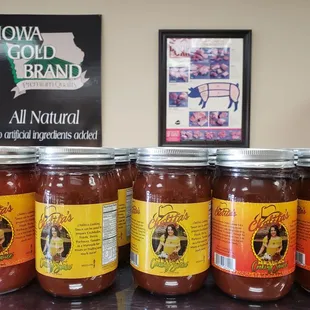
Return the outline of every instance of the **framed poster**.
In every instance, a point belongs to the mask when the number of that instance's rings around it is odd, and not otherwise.
[[[159,30],[159,146],[168,146],[221,147],[249,147],[250,135],[249,129],[250,121],[250,94],[251,72],[251,30]]]
[[[97,15],[0,15],[0,97],[1,103],[0,126],[0,145],[19,145],[97,146],[101,146],[102,141],[101,124],[101,16]]]

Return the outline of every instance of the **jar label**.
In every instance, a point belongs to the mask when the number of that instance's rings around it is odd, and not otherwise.
[[[117,215],[118,235],[118,246],[122,246],[126,245],[130,243],[131,220],[132,197],[132,192],[133,194],[132,188],[127,188],[125,189],[119,189],[118,192],[118,211]]]
[[[297,218],[298,222],[297,229],[297,242],[296,246],[297,250],[296,255],[296,265],[304,269],[310,270],[310,250],[309,246],[310,242],[310,201],[298,199],[298,203]]]
[[[0,196],[0,268],[20,264],[35,258],[35,244],[34,237],[35,233],[34,229],[35,213],[35,193],[28,193],[26,194]]]
[[[94,277],[111,272],[117,268],[117,202],[81,205],[55,205],[36,202],[35,228],[36,248],[36,269],[40,274],[54,278],[70,279]]]
[[[148,274],[166,277],[181,277],[194,275],[206,271],[210,265],[210,218],[209,214],[211,207],[211,202],[181,204],[173,203],[152,203],[138,200],[134,200],[132,210],[131,252],[130,259],[132,267],[140,271]]]
[[[212,265],[216,268],[230,274],[234,274],[239,276],[261,278],[271,278],[284,276],[292,273],[295,269],[296,235],[297,215],[297,200],[295,201],[280,203],[250,203],[226,201],[213,198],[212,203]]]

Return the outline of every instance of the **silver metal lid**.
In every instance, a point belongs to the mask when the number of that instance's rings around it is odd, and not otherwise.
[[[208,148],[208,164],[212,166],[214,166],[216,162],[217,148]]]
[[[107,165],[115,165],[114,150],[109,148],[91,147],[41,147],[39,151],[39,164],[44,165],[88,165],[92,166]]]
[[[129,150],[128,148],[116,148],[114,149],[115,151],[115,159],[116,163],[127,162],[131,161],[130,160],[129,155],[130,155]]]
[[[40,151],[40,147],[36,147],[36,157],[38,163]]]
[[[129,149],[130,155],[130,160],[136,160],[138,155],[138,149],[136,148],[131,148]]]
[[[220,166],[244,168],[294,168],[294,152],[292,151],[277,149],[254,149],[250,148],[246,149],[239,149],[235,148],[233,149],[219,149],[217,152],[216,165]]]
[[[208,160],[208,150],[203,148],[188,148],[166,147],[159,147],[155,148],[142,148],[138,150],[137,164],[144,165],[167,166],[207,166]]]
[[[310,167],[310,149],[300,149],[298,152],[297,166],[299,166]]]
[[[288,148],[288,150],[290,150],[294,152],[294,164],[297,165],[298,160],[298,156],[301,151],[306,151],[310,149],[306,148]]]
[[[19,164],[28,164],[35,163],[37,162],[36,155],[36,148],[34,147],[20,147],[2,146],[0,149],[0,164],[10,165]]]

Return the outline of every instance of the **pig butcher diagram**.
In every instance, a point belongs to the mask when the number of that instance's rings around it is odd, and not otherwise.
[[[229,97],[229,104],[228,109],[231,108],[234,102],[234,111],[237,111],[238,107],[238,102],[240,94],[239,86],[238,82],[237,84],[230,83],[220,82],[218,83],[206,83],[198,86],[194,88],[189,89],[188,97],[193,98],[201,98],[199,105],[202,105],[203,110],[206,106],[208,99],[214,97]]]

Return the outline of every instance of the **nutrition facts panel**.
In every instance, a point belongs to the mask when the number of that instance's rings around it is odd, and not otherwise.
[[[102,224],[103,222],[103,227],[102,256],[102,265],[108,264],[116,260],[117,258],[117,223],[116,225],[117,219],[117,203],[112,203],[103,206],[102,210],[103,217]]]
[[[127,238],[130,237],[131,233],[131,220],[132,200],[133,192],[132,188],[128,188],[127,190],[126,188],[126,234]]]

